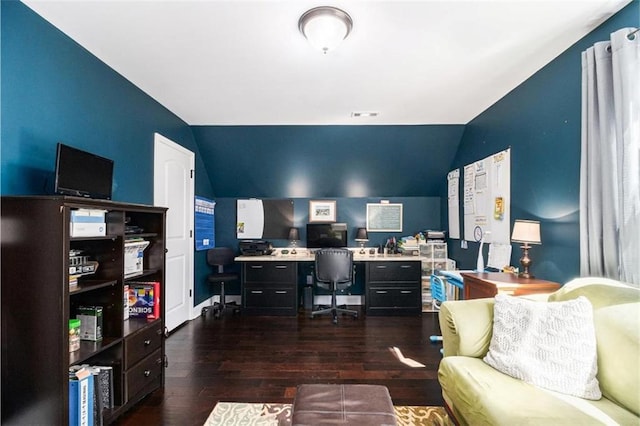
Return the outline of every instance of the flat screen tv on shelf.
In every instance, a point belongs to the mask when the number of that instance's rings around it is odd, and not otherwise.
[[[54,190],[56,194],[69,195],[89,198],[110,200],[112,196],[113,160],[108,159],[58,142],[57,149],[55,175],[55,186]]]
[[[307,248],[316,248],[347,247],[347,225],[344,223],[314,224],[307,224],[306,237]]]

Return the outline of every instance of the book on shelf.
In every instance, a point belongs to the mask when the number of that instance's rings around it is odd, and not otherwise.
[[[69,426],[93,426],[94,422],[94,398],[93,393],[94,389],[93,376],[90,370],[86,368],[73,369],[69,371]]]
[[[103,409],[114,408],[113,375],[113,367],[109,366],[91,366],[91,368],[97,378],[99,395],[101,400],[101,405]]]
[[[140,318],[155,319],[160,318],[160,283],[156,282],[128,281],[128,293],[129,317],[136,318]]]

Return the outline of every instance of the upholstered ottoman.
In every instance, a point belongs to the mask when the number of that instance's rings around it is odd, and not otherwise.
[[[387,387],[378,385],[349,385],[327,384],[307,384],[298,386],[292,409],[292,422],[293,426],[334,424],[373,426],[397,425],[393,406]]]

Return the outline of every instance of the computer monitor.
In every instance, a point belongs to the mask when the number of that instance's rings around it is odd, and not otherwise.
[[[312,223],[307,224],[306,237],[307,248],[325,248],[346,247],[348,246],[347,235],[347,225],[344,223],[331,223],[321,224]]]

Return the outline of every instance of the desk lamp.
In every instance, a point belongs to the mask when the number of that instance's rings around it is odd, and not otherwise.
[[[365,243],[369,241],[367,232],[366,228],[358,228],[356,236],[355,241],[359,243],[360,247],[360,249],[359,253],[361,254],[365,254],[365,252],[364,247]]]
[[[520,261],[523,270],[519,273],[519,277],[524,278],[534,278],[534,276],[529,273],[529,268],[532,262],[528,254],[530,248],[531,248],[530,244],[541,244],[540,231],[540,225],[539,221],[523,220],[515,220],[511,241],[513,242],[524,243],[521,247],[523,254]]]
[[[291,254],[293,255],[297,254],[296,248],[297,246],[297,240],[298,242],[300,238],[299,236],[299,232],[298,228],[294,227],[292,227],[291,229],[290,227],[288,238],[291,244],[292,248]]]

